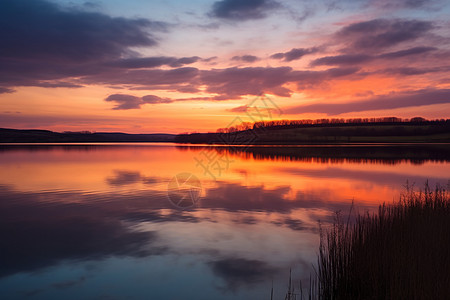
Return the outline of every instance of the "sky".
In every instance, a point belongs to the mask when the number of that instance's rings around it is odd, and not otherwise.
[[[233,125],[237,121],[253,121],[248,112],[255,100],[267,98],[278,113],[268,116],[274,119],[299,119],[377,117],[393,116],[407,118],[419,116],[432,119],[450,118],[450,2],[445,0],[320,0],[316,1],[296,0],[192,0],[126,0],[91,1],[71,0],[1,0],[0,8],[0,128],[47,129],[57,131],[80,131],[146,133],[206,132]]]

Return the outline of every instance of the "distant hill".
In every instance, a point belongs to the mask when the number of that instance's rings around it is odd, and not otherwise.
[[[98,132],[93,133],[89,132],[66,132],[62,133],[45,130],[21,130],[0,128],[0,143],[67,143],[90,142],[173,142],[175,135],[169,134],[132,134],[120,133]]]

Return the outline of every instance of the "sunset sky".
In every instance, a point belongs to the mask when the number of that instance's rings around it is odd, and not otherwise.
[[[102,1],[62,0],[0,0],[0,127],[24,129],[115,131],[134,133],[169,133],[214,131],[229,124],[237,117],[250,122],[245,113],[247,105],[259,95],[266,94],[281,111],[277,119],[375,117],[393,116],[402,117],[450,118],[450,2],[445,0],[403,0],[399,1],[329,0],[308,1],[304,0],[195,0],[191,1],[171,0],[106,0]]]

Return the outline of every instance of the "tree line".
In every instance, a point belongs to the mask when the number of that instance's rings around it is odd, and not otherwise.
[[[422,117],[405,118],[393,117],[380,117],[376,118],[333,118],[329,119],[325,118],[319,119],[285,120],[280,120],[262,121],[251,123],[253,122],[246,122],[233,126],[217,129],[216,133],[229,133],[241,131],[260,129],[276,129],[281,127],[286,128],[322,127],[344,126],[367,125],[409,125],[407,124],[416,125],[440,125],[438,124],[446,125],[450,124],[450,119],[439,119],[429,120]]]

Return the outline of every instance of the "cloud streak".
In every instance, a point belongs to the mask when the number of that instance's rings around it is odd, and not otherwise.
[[[232,60],[237,61],[239,61],[251,63],[258,61],[260,59],[256,56],[250,55],[243,55],[241,56],[234,56],[233,55]]]
[[[210,15],[216,18],[228,20],[240,21],[244,21],[254,19],[261,19],[266,17],[268,11],[270,11],[280,7],[280,5],[278,2],[270,0],[222,0],[214,3],[211,10]]]
[[[335,36],[336,41],[347,44],[349,48],[355,50],[376,51],[397,45],[404,42],[415,40],[427,33],[433,28],[433,22],[416,20],[392,19],[374,19],[372,20],[354,23],[346,26],[337,32]]]
[[[364,101],[352,101],[344,103],[322,103],[305,105],[293,107],[284,111],[289,114],[314,113],[321,113],[329,115],[337,115],[346,113],[368,111],[394,109],[408,107],[423,106],[435,104],[446,104],[450,103],[450,89],[423,89],[425,90],[420,90],[398,93],[387,95],[373,97]]]
[[[316,59],[311,62],[311,66],[330,65],[351,65],[362,64],[370,62],[379,59],[393,60],[411,56],[424,55],[432,51],[438,50],[434,47],[422,47],[415,47],[403,50],[396,51],[392,52],[388,52],[383,54],[378,55],[358,54],[345,54],[333,56],[329,56],[323,57]]]
[[[202,59],[198,56],[188,57],[184,57],[180,58],[172,57],[161,56],[159,57],[153,57],[133,58],[123,59],[107,63],[106,66],[129,69],[154,68],[164,66],[169,66],[174,68],[178,68],[186,65],[194,63]]]
[[[148,95],[141,97],[139,97],[127,94],[112,94],[107,97],[104,101],[116,103],[116,106],[112,109],[116,110],[120,110],[139,109],[142,105],[147,104],[152,104],[169,103],[174,102],[168,98],[163,98],[153,95]]]
[[[294,48],[287,52],[284,52],[276,53],[270,56],[270,58],[284,60],[282,61],[289,62],[295,60],[297,60],[308,54],[310,54],[318,52],[320,50],[317,48]]]

